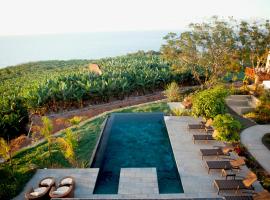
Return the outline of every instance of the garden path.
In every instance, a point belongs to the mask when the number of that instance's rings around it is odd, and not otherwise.
[[[262,143],[262,138],[266,133],[270,133],[270,124],[268,125],[255,125],[243,130],[241,133],[241,142],[255,158],[264,169],[270,174],[270,152],[268,148]]]

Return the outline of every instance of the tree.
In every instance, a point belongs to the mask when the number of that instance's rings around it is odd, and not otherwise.
[[[65,132],[65,137],[58,137],[56,140],[60,146],[61,147],[61,151],[66,159],[74,166],[76,163],[75,149],[78,145],[77,139],[75,135],[72,131],[72,130],[68,128]]]
[[[208,83],[213,84],[220,78],[221,78],[227,73],[228,69],[239,69],[240,65],[237,55],[236,42],[235,38],[236,36],[233,27],[230,23],[223,20],[219,20],[217,17],[213,17],[210,22],[198,24],[190,24],[190,30],[182,33],[178,36],[174,33],[170,33],[164,38],[167,42],[161,49],[162,54],[165,59],[171,62],[174,70],[191,70],[194,77],[200,84]]]
[[[55,138],[52,134],[53,126],[51,120],[47,117],[42,117],[43,126],[40,130],[40,132],[45,139],[47,140],[48,146],[48,150],[50,163],[52,166],[52,146],[55,139]]]
[[[270,49],[270,25],[269,20],[265,20],[260,21],[254,21],[253,23],[249,23],[246,21],[241,21],[238,25],[238,36],[237,40],[238,44],[237,47],[239,51],[240,58],[242,66],[250,66],[254,68],[265,66],[266,61],[268,53]]]

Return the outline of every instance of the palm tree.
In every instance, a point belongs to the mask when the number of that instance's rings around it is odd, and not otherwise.
[[[76,165],[76,162],[75,149],[78,145],[77,139],[75,135],[69,127],[65,132],[65,137],[58,137],[56,140],[60,146],[61,147],[61,151],[66,159],[74,166]]]
[[[47,117],[42,117],[43,126],[40,131],[40,132],[42,135],[47,141],[48,145],[48,150],[50,163],[52,166],[52,145],[54,141],[54,136],[52,134],[53,126],[51,120]]]

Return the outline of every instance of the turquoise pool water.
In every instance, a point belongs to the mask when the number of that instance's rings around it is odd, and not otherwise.
[[[183,190],[180,178],[176,165],[170,142],[162,113],[135,113],[115,113],[110,116],[107,122],[93,162],[91,167],[95,167],[100,168],[100,170],[94,191],[95,194],[117,194],[120,174],[120,169],[129,167],[133,168],[154,167],[157,169],[158,184],[160,193],[182,193]]]

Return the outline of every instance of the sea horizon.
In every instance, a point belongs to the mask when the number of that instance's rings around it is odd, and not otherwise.
[[[63,33],[47,34],[25,35],[0,36],[0,68],[4,68],[26,63],[50,60],[57,60],[90,59],[99,59],[124,55],[136,52],[140,50],[147,51],[151,50],[155,51],[159,51],[161,46],[164,42],[163,37],[170,32],[180,33],[180,30],[154,30],[152,31],[121,31],[103,32]]]

